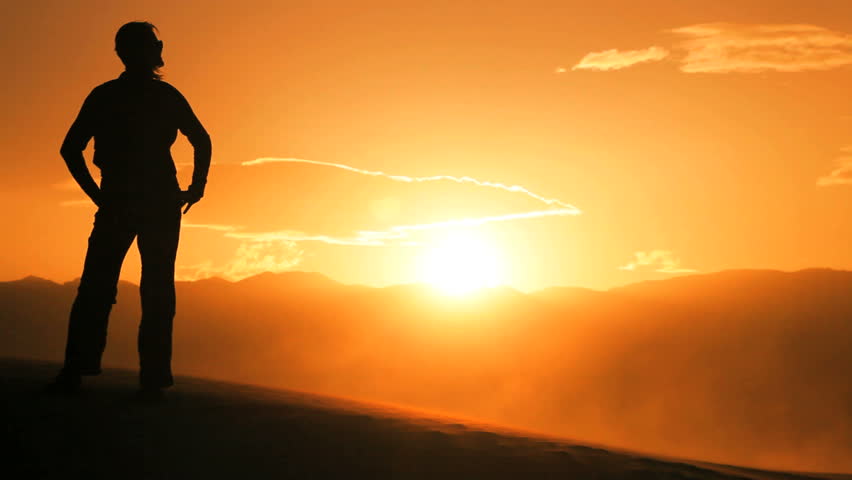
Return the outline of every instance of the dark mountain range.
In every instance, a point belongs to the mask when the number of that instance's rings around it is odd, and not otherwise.
[[[510,289],[487,290],[465,298],[446,298],[419,284],[381,288],[339,284],[321,275],[309,273],[264,274],[235,283],[217,279],[178,283],[178,314],[175,325],[175,368],[178,373],[416,406],[597,443],[662,454],[773,468],[852,472],[852,271],[808,270],[793,273],[770,271],[730,271],[636,284],[603,292],[574,288],[553,288],[527,295]],[[32,277],[0,285],[0,356],[61,360],[75,282],[60,284]],[[105,365],[133,368],[136,364],[135,338],[139,315],[138,287],[122,281],[112,318]]]

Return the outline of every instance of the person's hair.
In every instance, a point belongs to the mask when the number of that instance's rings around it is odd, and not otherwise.
[[[115,36],[115,50],[128,72],[147,74],[152,78],[159,80],[162,76],[159,70],[164,64],[161,54],[162,43],[158,41],[156,34],[157,30],[156,26],[148,22],[134,21],[121,26]]]

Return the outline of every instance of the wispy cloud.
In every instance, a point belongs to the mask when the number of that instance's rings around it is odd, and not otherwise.
[[[681,262],[672,251],[664,250],[654,250],[650,251],[639,251],[634,253],[634,260],[627,264],[619,267],[620,270],[630,271],[651,270],[660,273],[668,273],[672,274],[683,273],[691,273],[696,272],[696,270],[681,267]]]
[[[614,49],[607,50],[600,52],[593,52],[588,54],[579,61],[571,70],[596,70],[600,71],[617,70],[633,66],[641,63],[659,61],[664,59],[669,56],[669,51],[661,47],[653,46],[645,49],[621,51]]]
[[[455,219],[429,223],[409,225],[403,225],[391,227],[390,231],[395,232],[418,231],[457,227],[466,227],[477,226],[489,223],[511,221],[525,219],[554,216],[577,215],[580,211],[569,209],[551,209],[549,210],[539,210],[500,215]]]
[[[300,242],[318,242],[333,245],[366,246],[384,246],[386,240],[397,239],[404,237],[404,233],[389,231],[360,231],[354,236],[339,236],[320,234],[310,234],[302,231],[294,230],[265,231],[259,232],[245,231],[245,227],[237,225],[217,224],[201,224],[183,223],[182,227],[200,229],[223,233],[225,237],[245,241],[258,243],[281,242],[293,243]]]
[[[741,24],[717,22],[680,27],[668,31],[680,39],[667,48],[654,46],[642,50],[620,51],[614,49],[586,54],[573,69],[606,71],[626,68],[646,61],[657,61],[673,56],[680,64],[680,71],[687,73],[727,73],[794,72],[828,70],[852,65],[852,35],[818,26],[805,24]]]
[[[472,227],[490,223],[557,216],[579,215],[581,211],[574,206],[555,198],[548,198],[518,185],[508,185],[462,176],[439,175],[426,177],[418,177],[388,174],[383,172],[360,169],[349,165],[293,158],[260,158],[241,163],[248,167],[271,163],[299,163],[339,169],[372,177],[383,177],[393,181],[408,183],[447,181],[479,187],[492,188],[523,195],[547,206],[548,208],[504,214],[450,219],[434,222],[396,225],[380,230],[356,230],[350,235],[333,235],[322,233],[310,233],[293,229],[285,229],[269,231],[249,231],[241,225],[205,223],[184,223],[183,227],[211,231],[241,242],[233,260],[218,266],[210,262],[195,265],[178,267],[177,277],[182,280],[194,280],[215,276],[231,279],[239,279],[265,271],[280,271],[291,269],[300,263],[303,253],[298,246],[305,242],[315,242],[339,246],[375,247],[380,246],[418,246],[416,232],[458,227]]]
[[[256,232],[229,232],[225,233],[226,237],[231,238],[249,240],[259,242],[275,241],[292,242],[318,242],[332,245],[353,246],[383,246],[387,244],[386,241],[395,238],[401,238],[402,234],[394,234],[391,232],[369,232],[363,231],[354,236],[337,236],[321,234],[311,234],[294,230],[282,230],[278,231]]]
[[[295,242],[284,240],[259,240],[251,239],[241,243],[231,260],[221,265],[215,265],[209,261],[197,265],[179,266],[176,270],[176,279],[182,281],[193,281],[213,277],[219,277],[235,281],[265,272],[279,272],[291,270],[300,264],[304,253]]]
[[[481,187],[493,188],[515,193],[520,193],[546,204],[575,212],[574,214],[582,213],[578,208],[555,198],[547,198],[531,191],[519,185],[511,185],[481,180],[466,176],[437,175],[433,176],[417,177],[389,174],[384,172],[367,170],[343,164],[295,158],[282,158],[267,157],[243,162],[242,166],[251,166],[272,163],[299,163],[315,165],[340,169],[363,175],[378,177],[384,177],[397,182],[414,183],[440,181],[450,181],[462,184],[469,184]]]
[[[227,232],[240,230],[244,227],[241,226],[234,225],[214,224],[201,224],[187,223],[182,223],[182,227],[186,228],[203,229],[222,232]]]
[[[688,39],[678,45],[687,52],[682,61],[681,70],[688,73],[717,73],[740,72],[749,73],[769,71],[792,72],[815,70],[825,70],[852,65],[852,35],[812,25],[794,24],[749,24],[709,23],[678,28],[671,31]]]
[[[224,237],[257,241],[319,242],[332,245],[357,246],[417,245],[410,237],[410,233],[458,227],[472,227],[491,223],[552,216],[577,215],[575,211],[562,209],[551,209],[500,215],[453,219],[443,221],[419,224],[397,225],[384,230],[371,231],[367,230],[358,231],[352,236],[337,236],[321,234],[311,234],[294,230],[288,230],[261,232],[238,231],[240,228],[222,225],[209,229],[226,232]]]
[[[835,160],[836,167],[830,173],[819,178],[816,183],[821,186],[852,185],[852,145],[841,149],[842,155]]]
[[[319,242],[335,245],[363,246],[408,245],[416,244],[410,237],[411,232],[457,227],[471,227],[490,223],[556,216],[580,215],[581,211],[576,207],[556,198],[548,198],[519,185],[510,185],[482,180],[467,176],[436,175],[420,177],[390,174],[383,172],[363,169],[343,164],[295,158],[284,158],[266,157],[244,162],[242,166],[253,166],[274,163],[299,163],[339,169],[372,177],[382,177],[396,182],[411,183],[446,181],[481,187],[497,189],[513,193],[518,193],[544,204],[552,208],[497,215],[451,219],[435,222],[392,226],[385,230],[375,231],[361,230],[350,236],[336,236],[321,234],[310,234],[299,231],[289,230],[266,232],[245,232],[231,226],[216,226],[210,229],[219,229],[226,232],[225,236],[232,238],[263,240],[275,240],[301,242]]]

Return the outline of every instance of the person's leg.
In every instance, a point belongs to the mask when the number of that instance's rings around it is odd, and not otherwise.
[[[145,212],[140,225],[137,241],[142,263],[142,275],[140,286],[142,313],[138,339],[138,348],[140,360],[140,384],[143,389],[159,389],[171,386],[173,382],[171,366],[173,320],[176,307],[174,277],[176,256],[179,239],[181,216],[180,207],[175,203],[174,207],[170,205]]]
[[[77,295],[71,308],[63,374],[70,375],[92,375],[100,373],[100,362],[106,343],[108,319],[112,307],[116,299],[118,280],[122,263],[135,235],[121,211],[101,209],[96,213],[93,229],[89,238],[84,268]]]

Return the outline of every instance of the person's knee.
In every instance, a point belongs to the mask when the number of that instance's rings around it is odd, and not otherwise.
[[[142,303],[143,315],[147,314],[156,317],[161,317],[170,318],[174,316],[176,308],[176,294],[173,282],[152,282],[149,278],[140,288],[140,294]]]
[[[116,303],[117,293],[117,286],[102,282],[82,280],[78,288],[77,293],[78,301],[84,301],[88,303],[102,303],[111,305]]]
[[[143,281],[148,280],[149,282],[168,283],[174,283],[175,267],[173,263],[161,262],[143,262],[141,275]]]

